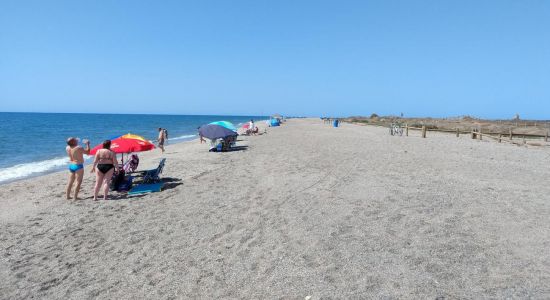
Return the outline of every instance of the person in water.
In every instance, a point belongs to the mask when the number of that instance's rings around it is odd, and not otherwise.
[[[110,182],[113,176],[113,174],[117,165],[116,154],[110,149],[111,145],[111,141],[106,139],[103,143],[103,149],[101,149],[96,152],[92,170],[90,171],[96,173],[96,180],[94,192],[94,201],[97,201],[99,190],[103,185],[104,196],[104,200],[107,200]]]
[[[67,200],[71,200],[71,192],[73,185],[76,180],[76,186],[75,186],[73,199],[77,200],[83,178],[84,172],[84,160],[83,155],[85,154],[89,155],[90,151],[90,145],[89,141],[85,141],[86,149],[78,145],[78,139],[73,137],[67,138],[67,144],[66,151],[69,157],[70,161],[69,168],[70,174],[68,184],[66,188],[66,196]]]
[[[163,151],[162,152],[163,154],[165,151],[164,146],[166,137],[165,136],[164,131],[161,127],[158,128],[159,134],[157,139],[159,148]]]

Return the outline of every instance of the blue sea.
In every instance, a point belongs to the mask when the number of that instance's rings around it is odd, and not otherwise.
[[[264,120],[269,118],[264,116],[227,116],[205,115],[149,115],[127,114],[86,114],[64,113],[10,113],[0,112],[0,139],[2,143],[0,153],[0,183],[4,183],[19,179],[57,171],[66,167],[68,163],[65,151],[67,137],[73,136],[81,139],[90,139],[92,147],[107,139],[129,133],[137,134],[155,142],[159,127],[166,128],[169,134],[169,143],[176,143],[196,138],[197,128],[202,125],[215,121],[223,120],[231,122],[238,127],[251,119],[258,120]]]

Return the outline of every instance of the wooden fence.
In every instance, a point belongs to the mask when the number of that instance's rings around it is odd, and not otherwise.
[[[484,132],[475,130],[469,131],[460,131],[458,128],[454,130],[446,129],[429,129],[425,126],[419,127],[409,127],[407,124],[405,127],[405,132],[408,137],[409,129],[415,130],[419,130],[422,132],[421,135],[424,139],[427,136],[426,131],[431,131],[438,132],[455,133],[456,137],[460,137],[460,134],[470,134],[472,139],[477,139],[482,140],[484,136],[497,141],[500,143],[504,140],[509,141],[513,141],[514,137],[516,138],[520,137],[524,144],[526,144],[526,139],[541,139],[545,141],[543,142],[548,142],[549,138],[549,134],[548,130],[544,135],[530,134],[518,133],[514,133],[511,128],[508,133],[492,132]]]
[[[518,145],[527,144],[526,139],[541,139],[545,142],[549,142],[549,130],[543,135],[532,134],[516,133],[515,134],[511,128],[508,133],[494,132],[482,132],[479,128],[479,131],[477,130],[466,131],[458,129],[458,128],[454,130],[450,129],[440,129],[428,128],[427,126],[417,127],[410,126],[409,127],[407,123],[404,128],[405,136],[409,136],[409,130],[417,130],[421,131],[421,137],[426,139],[428,131],[437,132],[452,133],[459,137],[465,134],[470,135],[472,139],[476,139],[481,140],[485,137],[499,142],[500,143],[504,141],[507,142]],[[387,127],[387,124],[366,123],[358,123],[364,125],[371,125],[383,127]],[[520,142],[517,141],[517,138],[520,138]],[[514,137],[516,139],[514,142]]]

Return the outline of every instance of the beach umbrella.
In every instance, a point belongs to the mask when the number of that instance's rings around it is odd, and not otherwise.
[[[118,154],[119,153],[126,153],[147,151],[151,150],[155,148],[154,144],[144,139],[139,139],[119,137],[115,139],[111,140],[111,150]],[[91,155],[95,155],[98,150],[103,148],[103,144],[99,144],[93,148],[90,152]]]
[[[141,140],[146,142],[150,142],[142,136],[134,134],[129,133],[121,136],[120,137],[120,138],[127,139],[136,139]]]
[[[250,125],[249,123],[245,123],[242,127],[244,129],[249,129]]]
[[[217,121],[215,122],[209,123],[209,125],[218,125],[233,131],[237,132],[237,128],[230,122],[226,121]]]
[[[136,139],[144,141],[148,141],[147,139],[142,136],[134,134],[128,133],[127,134],[114,136],[109,138],[109,140],[114,140],[119,138],[123,138]]]
[[[200,135],[206,138],[213,140],[221,138],[226,138],[232,136],[236,136],[238,135],[235,130],[231,130],[223,126],[215,124],[209,124],[201,126],[198,130]]]

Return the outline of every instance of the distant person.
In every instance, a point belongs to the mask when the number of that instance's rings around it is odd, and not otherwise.
[[[97,199],[100,187],[104,186],[103,187],[104,196],[104,200],[107,200],[110,182],[113,176],[113,174],[118,163],[117,164],[116,154],[110,149],[111,145],[111,141],[106,139],[103,143],[103,148],[96,152],[93,167],[91,171],[96,173],[96,180],[94,192],[94,196],[93,200],[97,202]]]
[[[67,144],[66,151],[69,157],[70,161],[69,168],[70,174],[68,184],[66,188],[66,196],[67,200],[71,199],[71,193],[72,187],[76,179],[76,186],[75,186],[73,199],[76,200],[78,199],[78,195],[81,185],[83,179],[84,169],[84,160],[83,155],[85,154],[89,155],[90,151],[90,142],[86,140],[85,142],[86,148],[84,148],[78,145],[78,139],[73,137],[67,138]]]
[[[199,137],[201,145],[203,142],[206,142],[200,131],[200,127],[197,127],[197,130]]]
[[[164,128],[163,131],[165,142],[165,144],[168,144],[168,133],[167,129]]]
[[[164,131],[161,127],[158,128],[159,134],[157,139],[159,148],[163,151],[162,152],[163,154],[165,151],[164,147],[165,141],[165,136]]]
[[[252,131],[253,131],[255,126],[254,121],[252,118],[249,123],[249,130]]]

